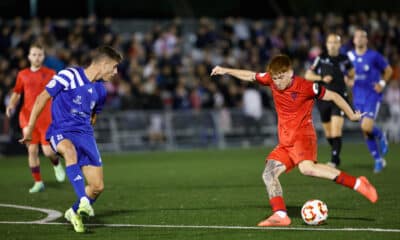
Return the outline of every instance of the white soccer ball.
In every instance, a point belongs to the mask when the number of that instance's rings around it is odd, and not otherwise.
[[[328,214],[328,210],[327,206],[323,201],[319,200],[308,200],[303,206],[301,210],[301,214],[302,218],[306,224],[311,225],[319,225],[323,223],[327,220]]]

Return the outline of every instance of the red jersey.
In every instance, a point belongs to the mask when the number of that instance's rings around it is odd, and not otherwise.
[[[271,76],[267,73],[256,73],[256,81],[263,85],[269,86],[272,92],[274,102],[278,118],[278,135],[280,144],[284,146],[289,146],[293,145],[296,139],[311,135],[316,136],[312,120],[312,113],[314,101],[315,98],[321,99],[325,93],[325,88],[316,83],[311,82],[295,75],[290,86],[283,90],[278,90],[272,80]]]
[[[24,99],[22,108],[19,115],[20,127],[23,128],[29,123],[29,118],[35,101],[37,97],[45,88],[45,87],[55,74],[55,71],[46,67],[42,66],[40,69],[34,72],[30,68],[26,68],[20,71],[17,76],[16,84],[13,91],[19,94],[24,94]],[[45,106],[38,119],[35,127],[43,128],[47,128],[51,121],[51,100]]]

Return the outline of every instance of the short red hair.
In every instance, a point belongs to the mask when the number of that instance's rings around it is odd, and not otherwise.
[[[277,55],[272,58],[269,63],[267,67],[267,72],[272,75],[273,75],[285,72],[291,69],[292,69],[292,63],[290,59],[287,55],[282,55],[284,54],[280,55]]]

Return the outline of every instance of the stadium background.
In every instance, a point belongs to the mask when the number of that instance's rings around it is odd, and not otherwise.
[[[342,1],[270,0],[261,2],[232,0],[210,1],[174,1],[70,0],[66,5],[57,1],[33,0],[1,0],[0,6],[0,239],[7,239],[143,239],[399,239],[400,225],[398,214],[400,210],[399,163],[400,79],[400,1]],[[391,149],[387,156],[388,166],[381,174],[372,174],[373,161],[362,139],[358,124],[347,122],[345,126],[342,169],[353,174],[367,176],[376,186],[380,195],[378,203],[373,205],[355,193],[326,181],[304,177],[296,169],[282,178],[289,214],[292,218],[292,226],[285,229],[261,229],[253,228],[257,222],[270,214],[263,183],[260,177],[264,164],[263,160],[276,141],[274,111],[268,91],[255,85],[246,86],[231,78],[209,78],[209,72],[214,63],[262,71],[269,55],[282,51],[294,58],[297,73],[301,75],[322,48],[326,31],[336,31],[343,35],[345,49],[351,46],[351,31],[357,24],[369,29],[371,46],[385,55],[395,71],[391,85],[386,89],[384,105],[378,122],[388,132],[391,139]],[[103,43],[111,44],[124,52],[125,58],[118,81],[106,85],[110,94],[105,112],[100,115],[96,133],[103,159],[106,189],[95,206],[97,216],[86,223],[90,233],[82,235],[75,234],[72,228],[62,217],[47,223],[37,222],[46,215],[35,211],[4,207],[3,203],[51,209],[63,213],[75,198],[69,183],[56,183],[51,165],[42,158],[41,170],[46,186],[46,192],[33,195],[26,193],[31,183],[25,148],[16,142],[20,135],[16,113],[11,121],[4,117],[4,108],[19,69],[27,66],[26,51],[31,41],[39,37],[48,46],[46,64],[58,69],[67,65],[86,63],[91,48]],[[327,224],[317,227],[306,226],[301,220],[300,209],[305,200],[320,198],[328,204],[329,216]],[[255,118],[244,112],[243,96],[247,92],[262,97],[262,118]],[[317,111],[314,118],[320,141],[319,160],[324,163],[330,158],[329,147],[325,144]],[[199,150],[177,151],[171,150],[194,148]]]

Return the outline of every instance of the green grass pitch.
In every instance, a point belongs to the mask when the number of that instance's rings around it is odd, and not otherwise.
[[[124,239],[300,239],[400,239],[400,158],[400,145],[392,145],[387,156],[388,166],[381,174],[372,174],[373,160],[369,155],[365,145],[345,143],[342,152],[342,169],[353,175],[365,175],[377,188],[380,197],[376,204],[371,204],[359,194],[349,189],[325,180],[302,176],[297,169],[280,177],[292,225],[287,229],[211,228],[213,226],[231,226],[254,227],[261,220],[271,214],[264,185],[261,178],[265,157],[271,149],[265,148],[184,151],[180,152],[158,152],[119,154],[103,154],[105,182],[105,191],[94,205],[96,216],[85,221],[88,225],[88,232],[84,234],[75,233],[70,225],[57,223],[66,223],[62,217],[53,221],[58,224],[10,224],[0,223],[0,239]],[[63,213],[75,200],[74,192],[68,181],[60,184],[56,182],[49,161],[42,158],[42,177],[45,181],[46,191],[38,194],[29,195],[28,190],[32,183],[26,157],[4,157],[0,159],[0,204],[12,204],[57,210]],[[329,211],[328,221],[325,225],[313,227],[305,225],[301,220],[300,211],[302,204],[308,199],[321,199],[327,203]],[[46,217],[45,213],[5,207],[0,207],[0,222],[23,222],[39,220]],[[319,162],[326,162],[329,158],[329,146],[320,146],[319,151]],[[202,228],[181,228],[180,225],[191,226],[211,226]],[[128,224],[124,227],[106,224]],[[371,228],[377,228],[379,232],[367,231]],[[164,225],[158,227],[148,225]]]

